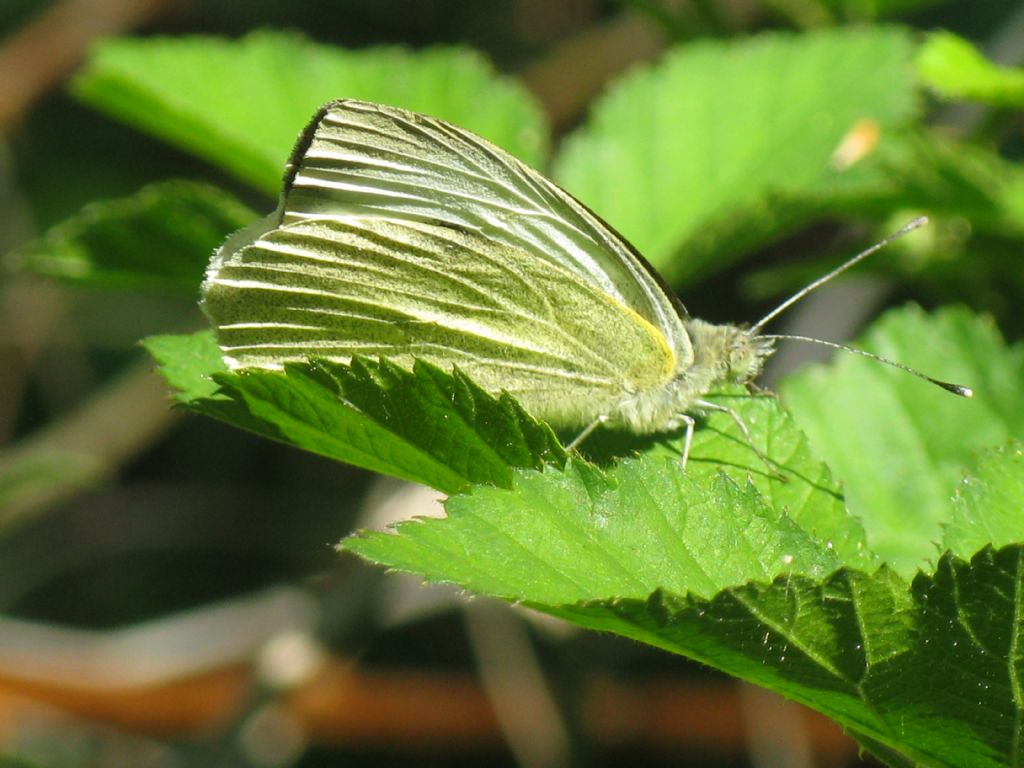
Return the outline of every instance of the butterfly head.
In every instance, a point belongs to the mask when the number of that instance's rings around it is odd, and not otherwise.
[[[764,337],[744,326],[722,326],[727,331],[725,357],[727,364],[726,379],[745,384],[751,381],[760,374],[766,360],[775,350],[774,339]]]
[[[721,383],[730,382],[747,383],[758,376],[767,358],[774,352],[774,340],[761,336],[747,327],[736,325],[716,325],[694,318],[688,318],[685,324],[693,350],[693,364],[683,374],[699,388],[706,391]]]

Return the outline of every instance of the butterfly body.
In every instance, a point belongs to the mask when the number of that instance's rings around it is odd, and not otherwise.
[[[771,342],[739,326],[712,324],[690,317],[646,261],[612,228],[550,181],[481,138],[443,122],[400,109],[345,100],[326,105],[303,134],[290,161],[280,205],[268,219],[229,238],[213,257],[203,288],[203,306],[212,321],[227,362],[232,368],[274,368],[315,356],[348,363],[354,355],[384,357],[408,368],[417,357],[446,369],[457,366],[488,391],[511,393],[528,411],[558,427],[582,428],[600,421],[644,434],[678,427],[706,393],[723,382],[752,380],[772,350]]]

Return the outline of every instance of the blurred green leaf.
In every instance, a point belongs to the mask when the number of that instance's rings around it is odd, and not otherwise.
[[[148,186],[130,197],[93,203],[82,210],[80,214],[52,228],[39,239],[9,255],[8,264],[14,268],[93,287],[156,291],[197,297],[198,287],[210,256],[227,235],[255,218],[250,210],[226,193],[208,186],[178,180]]]
[[[918,51],[916,62],[920,80],[944,100],[955,100],[976,101],[998,107],[1024,107],[1024,69],[998,66],[989,60],[968,41],[950,32],[943,31],[931,34]]]
[[[921,129],[903,132],[900,141],[881,146],[874,160],[887,181],[877,184],[871,195],[860,195],[848,206],[883,222],[857,243],[847,242],[825,260],[819,252],[764,268],[743,277],[745,294],[763,299],[791,294],[851,256],[858,247],[864,247],[895,231],[913,216],[927,212],[930,225],[893,244],[858,268],[858,273],[897,275],[902,284],[912,288],[935,304],[954,302],[987,307],[1007,329],[1012,329],[1019,314],[1012,298],[1024,292],[1024,271],[1020,267],[1020,254],[1024,244],[1024,168],[1003,158],[989,147],[957,141]]]
[[[911,64],[912,46],[908,34],[894,28],[840,29],[797,36],[770,34],[739,42],[701,42],[678,48],[653,67],[639,70],[619,81],[595,107],[590,121],[569,140],[556,165],[556,178],[624,234],[669,280],[682,281],[724,266],[746,250],[824,210],[829,196],[874,193],[876,184],[886,181],[869,160],[878,135],[884,143],[894,129],[908,124],[919,114]],[[846,140],[844,159],[839,163],[836,152]]]
[[[970,386],[976,391],[973,399],[963,400],[882,364],[851,355],[841,356],[831,367],[815,367],[784,380],[781,391],[799,426],[808,433],[813,451],[825,460],[843,483],[849,509],[864,522],[871,550],[902,573],[909,574],[937,556],[943,528],[951,519],[951,496],[967,470],[975,466],[975,452],[1024,436],[1024,410],[1020,406],[1024,367],[1024,347],[1007,348],[993,325],[963,309],[948,309],[931,316],[913,307],[885,314],[857,346],[911,366],[930,375]]]
[[[57,449],[21,443],[0,452],[0,536],[9,535],[12,528],[21,523],[34,511],[65,499],[69,494],[96,486],[102,474],[101,462],[81,451]]]
[[[1024,232],[1024,173],[1019,165],[1006,161],[990,148],[948,139],[934,132],[913,130],[904,132],[900,141],[880,147],[876,162],[884,171],[889,183],[877,187],[878,199],[871,204],[881,213],[908,207],[926,211],[931,215],[954,217],[968,220],[975,229],[1000,232],[1020,238]]]
[[[321,105],[332,99],[355,98],[392,104],[437,116],[477,132],[533,165],[544,160],[547,129],[539,112],[520,85],[496,75],[480,55],[465,49],[431,49],[415,52],[394,48],[351,51],[313,43],[296,35],[265,31],[234,41],[205,37],[107,40],[98,46],[74,85],[79,98],[117,118],[202,157],[269,194],[277,196],[285,163],[299,133]]]
[[[472,483],[511,484],[511,467],[535,467],[564,460],[564,454],[552,431],[527,416],[510,397],[493,398],[457,372],[452,376],[422,362],[409,372],[384,361],[355,360],[350,367],[322,361],[287,366],[284,371],[250,370],[228,374],[210,332],[187,336],[163,336],[145,342],[169,383],[178,390],[177,399],[189,408],[245,429],[337,460],[452,492]]]
[[[867,0],[814,0],[848,21],[862,21],[895,16],[927,7],[946,4],[949,0]]]
[[[1024,450],[1020,442],[1013,442],[1009,446],[990,449],[981,454],[977,462],[976,475],[965,476],[956,491],[951,521],[945,529],[944,547],[966,558],[988,544],[998,548],[1011,543],[1024,542],[1024,517],[1021,502],[1024,497]]]

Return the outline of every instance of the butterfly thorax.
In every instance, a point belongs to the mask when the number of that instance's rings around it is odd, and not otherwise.
[[[692,357],[678,350],[679,364],[674,376],[660,389],[637,392],[621,404],[617,418],[636,432],[653,432],[676,428],[681,422],[680,416],[693,410],[697,402],[717,387],[730,382],[747,383],[759,374],[767,358],[774,350],[773,341],[753,334],[746,327],[731,325],[715,325],[692,317],[683,321],[692,350]]]

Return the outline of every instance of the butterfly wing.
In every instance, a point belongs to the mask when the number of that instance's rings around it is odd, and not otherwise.
[[[566,269],[632,309],[659,330],[685,366],[692,358],[692,351],[679,317],[686,312],[646,261],[608,225],[561,188],[499,148],[469,132],[436,119],[392,107],[357,101],[338,101],[324,107],[300,139],[291,160],[281,214],[283,223],[318,217],[379,216],[410,221],[441,223],[479,233],[498,244],[513,246]]]
[[[535,415],[561,426],[584,426],[600,416],[615,417],[642,430],[659,429],[681,404],[667,394],[694,359],[683,311],[643,259],[604,222],[550,181],[483,139],[438,120],[398,109],[351,100],[326,105],[305,130],[290,160],[281,202],[276,213],[229,238],[212,260],[203,289],[205,306],[228,362],[235,367],[274,367],[315,356],[346,362],[355,354],[386,357],[406,366],[419,357],[447,369],[456,364],[488,390],[510,392]]]
[[[279,368],[283,363],[317,356],[347,362],[354,355],[383,356],[407,366],[417,357],[449,369],[454,363],[489,391],[510,391],[532,414],[562,426],[583,426],[599,416],[613,415],[631,393],[663,387],[674,375],[677,360],[661,332],[627,306],[563,266],[478,233],[419,220],[350,215],[304,219],[272,229],[253,242],[222,254],[205,285],[204,307],[217,328],[218,341],[232,366]]]

